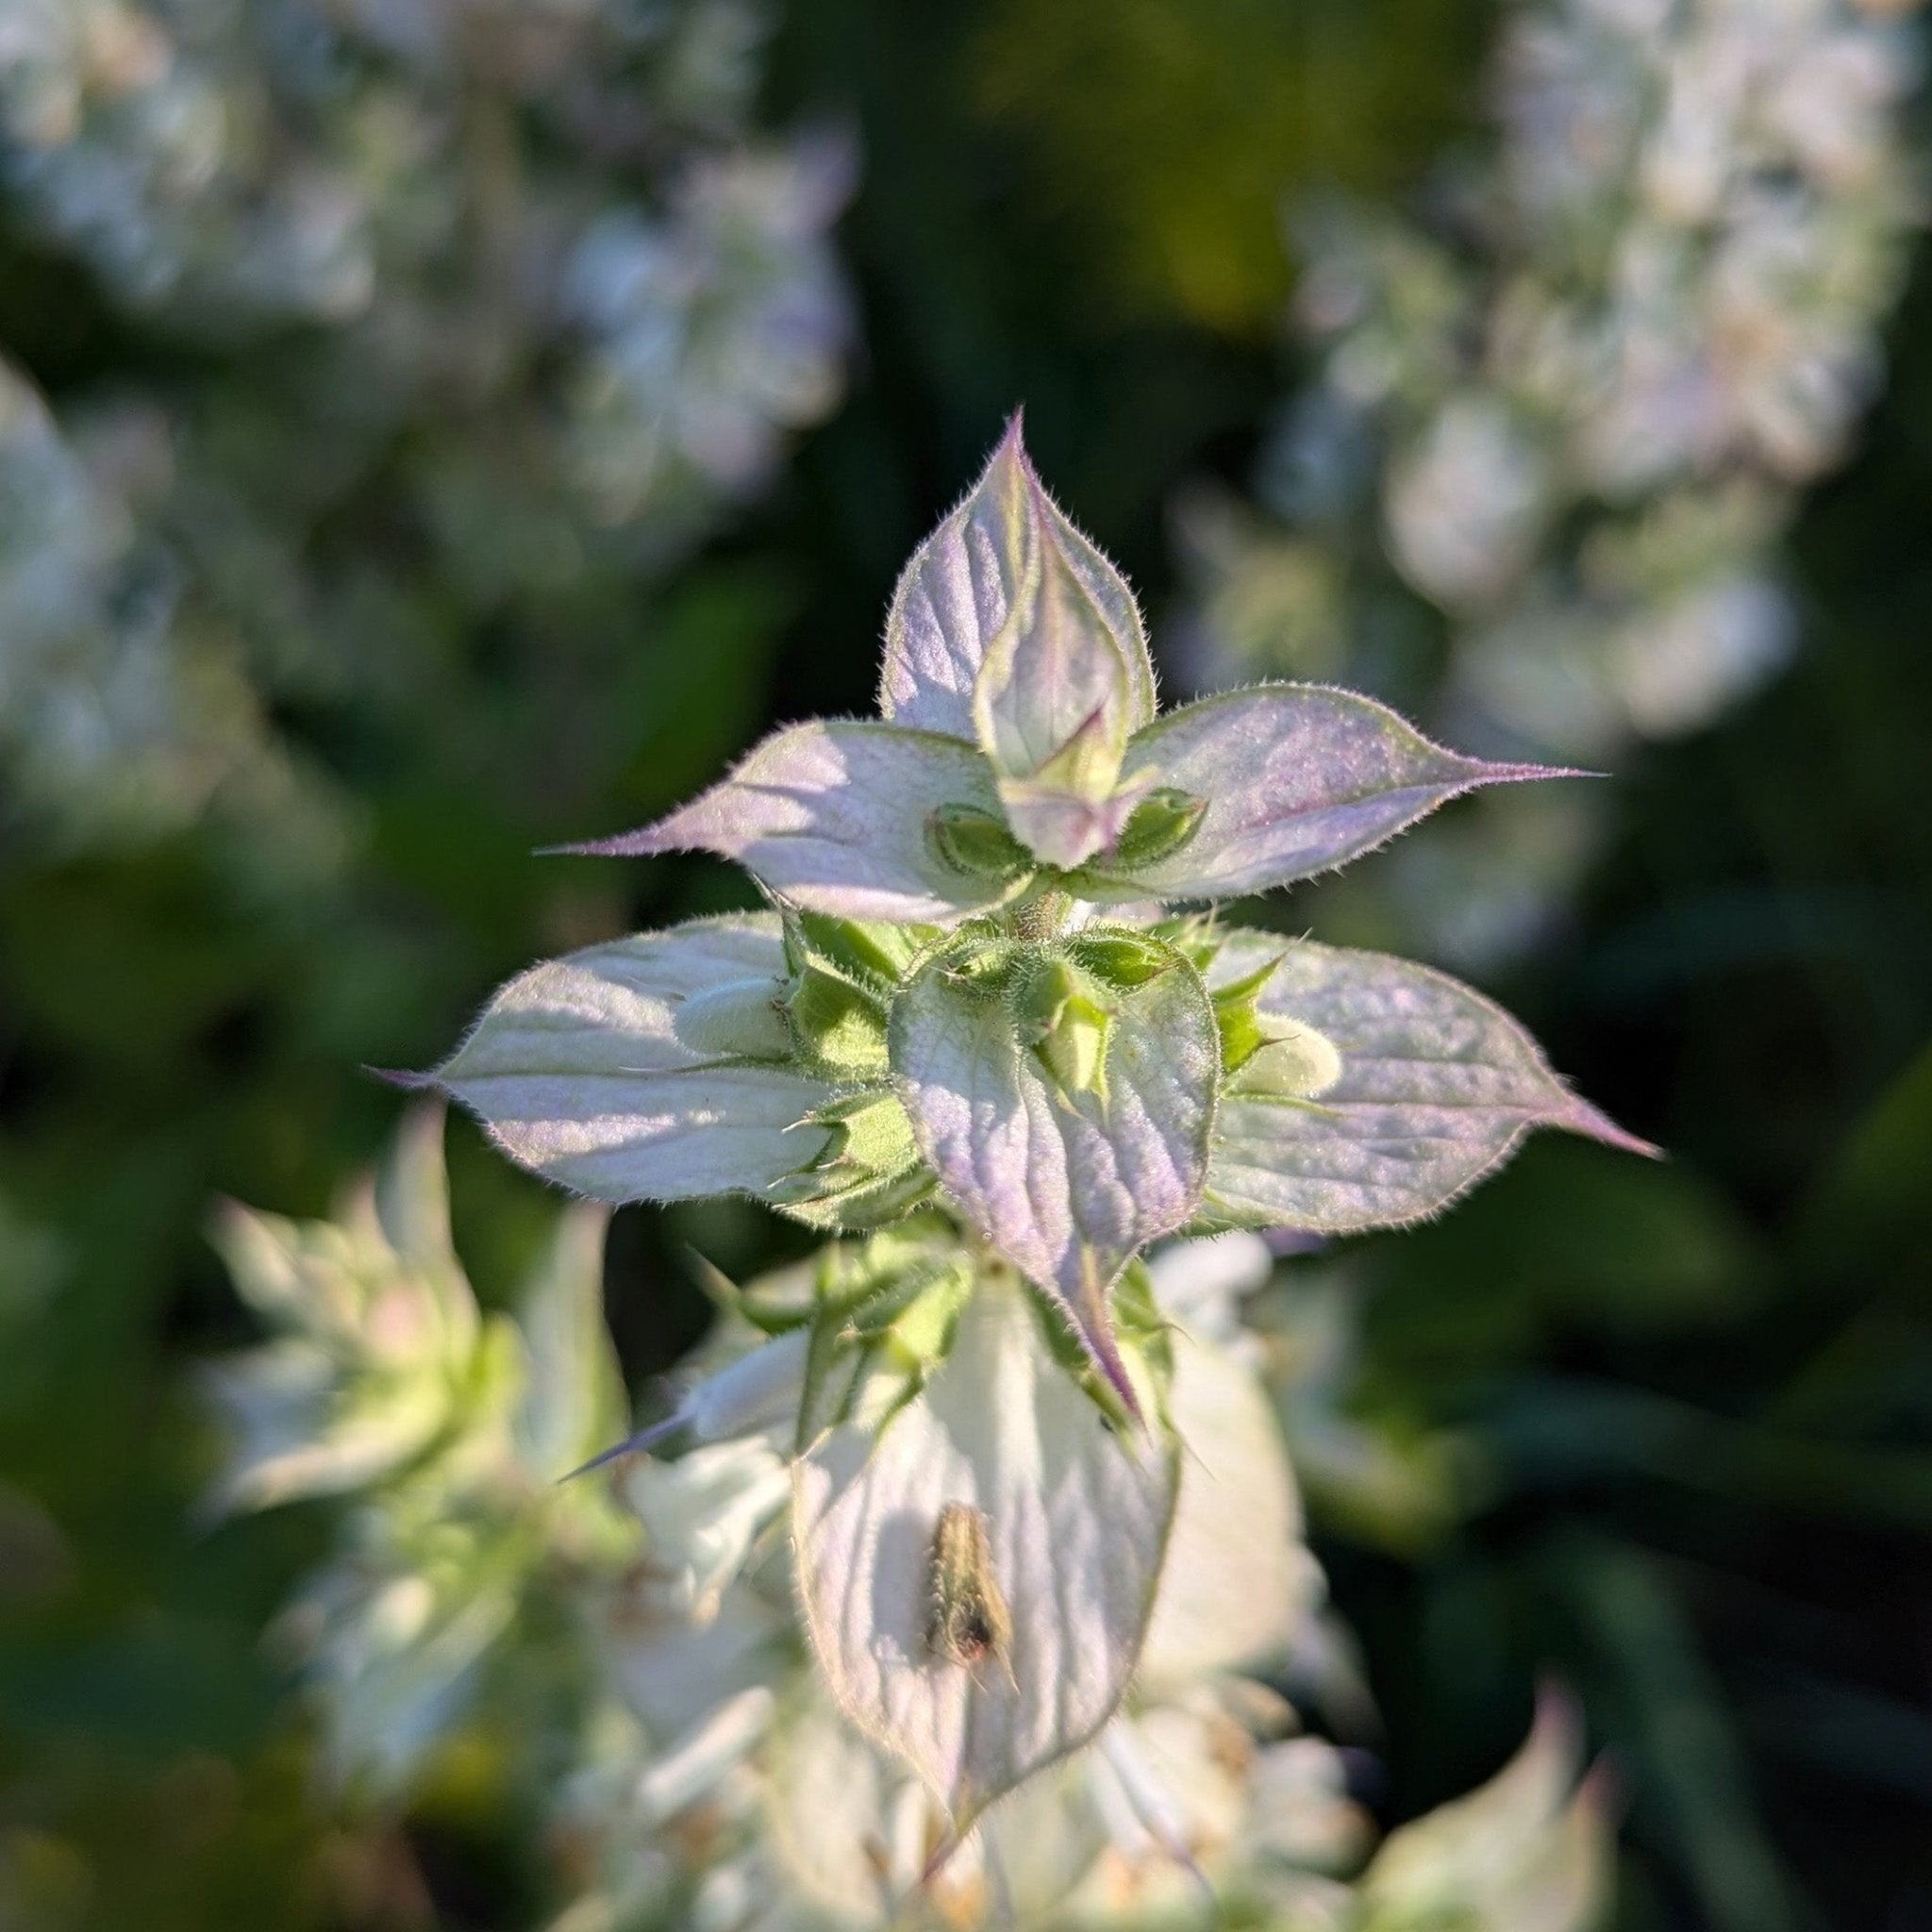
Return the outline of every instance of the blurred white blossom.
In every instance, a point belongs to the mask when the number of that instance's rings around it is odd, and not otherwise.
[[[1775,673],[1795,647],[1798,622],[1775,554],[1802,490],[1841,458],[1880,378],[1879,332],[1901,286],[1905,247],[1924,210],[1902,117],[1920,68],[1908,10],[1840,0],[1515,0],[1493,62],[1496,141],[1487,160],[1444,171],[1424,223],[1334,204],[1303,219],[1299,321],[1319,359],[1315,382],[1289,407],[1260,469],[1261,517],[1197,498],[1178,525],[1196,582],[1187,669],[1204,685],[1286,670],[1412,691],[1421,673],[1418,624],[1398,585],[1438,608],[1450,647],[1434,703],[1444,726],[1484,748],[1607,763],[1631,741],[1701,729]],[[1465,821],[1472,862],[1455,891],[1441,874],[1455,835],[1395,860],[1396,896],[1450,958],[1478,961],[1535,936],[1591,842],[1575,808],[1547,840],[1522,822],[1567,810],[1545,797],[1489,799]]]
[[[792,1422],[777,1417],[774,1391],[799,1395],[800,1275],[788,1270],[736,1290],[662,1435],[695,1444],[669,1460],[633,1449],[610,1470],[558,1486],[557,1474],[616,1430],[620,1397],[600,1316],[600,1214],[571,1208],[508,1317],[480,1314],[450,1245],[438,1110],[410,1116],[384,1170],[330,1221],[297,1224],[230,1208],[219,1235],[239,1285],[273,1339],[209,1372],[233,1450],[214,1501],[242,1508],[330,1492],[346,1499],[336,1551],[280,1619],[276,1637],[304,1661],[336,1775],[405,1793],[467,1724],[516,1710],[516,1745],[541,1773],[561,1906],[549,1932],[603,1932],[656,1919],[733,1932],[883,1932],[888,1926],[1200,1927],[1266,1923],[1385,1932],[1462,1914],[1499,1932],[1589,1932],[1607,1853],[1602,1803],[1570,1796],[1576,1744],[1568,1714],[1550,1702],[1528,1748],[1494,1786],[1395,1834],[1354,1883],[1374,1837],[1336,1747],[1308,1733],[1274,1680],[1322,1651],[1323,1578],[1302,1541],[1299,1499],[1271,1404],[1230,1320],[1268,1275],[1266,1250],[1248,1235],[1174,1244],[1156,1258],[1160,1301],[1182,1324],[1169,1401],[1190,1451],[1140,1679],[1096,1743],[1030,1780],[953,1842],[944,1808],[901,1758],[866,1739],[838,1713],[799,1635],[788,1538]]]
[[[396,6],[312,0],[0,0],[0,199],[20,227],[86,269],[100,301],[208,359],[155,372],[107,413],[142,424],[158,473],[127,489],[84,453],[103,408],[84,393],[40,400],[23,376],[0,371],[0,500],[1,650],[8,778],[25,806],[73,836],[154,836],[225,800],[243,827],[327,812],[316,778],[283,758],[263,714],[289,693],[403,708],[439,675],[435,610],[418,608],[421,566],[391,567],[369,543],[337,563],[315,529],[358,490],[401,494],[390,515],[434,540],[441,575],[478,608],[574,590],[595,571],[649,580],[773,475],[790,433],[822,419],[838,400],[853,319],[828,235],[855,179],[851,142],[824,131],[776,140],[753,124],[768,10],[749,0],[407,1]]]

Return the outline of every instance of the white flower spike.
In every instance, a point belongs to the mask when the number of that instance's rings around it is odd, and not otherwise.
[[[685,1556],[667,1571],[685,1614],[712,1617],[756,1547],[789,1457],[799,1593],[822,1676],[846,1717],[911,1767],[944,1811],[953,1846],[989,1804],[1091,1740],[1115,1715],[1145,1648],[1177,1491],[1176,1360],[1198,1382],[1211,1337],[1168,1337],[1138,1257],[1173,1233],[1285,1227],[1331,1235],[1407,1222],[1441,1209],[1543,1125],[1648,1152],[1561,1084],[1522,1028],[1475,991],[1410,962],[1230,928],[1163,907],[1264,891],[1349,861],[1468,789],[1559,774],[1449,753],[1373,700],[1316,686],[1266,685],[1158,715],[1146,637],[1124,580],[1046,495],[1014,421],[975,486],[914,557],[892,599],[877,720],[795,724],[758,745],[730,777],[656,825],[582,851],[647,854],[692,845],[742,860],[774,907],[595,946],[512,979],[431,1083],[473,1108],[510,1156],[573,1190],[610,1203],[741,1192],[821,1229],[868,1237],[825,1247],[791,1302],[746,1314],[768,1339],[598,1463],[672,1442],[742,1436],[754,1451],[635,1466],[639,1507]],[[1211,1653],[1213,1607],[1176,1590],[1147,1687]],[[1298,1573],[1258,1557],[1229,1668],[1278,1625]],[[1203,1448],[1240,1457],[1257,1429],[1232,1388]],[[1278,1498],[1260,1515],[1285,1543],[1292,1510]],[[717,1513],[709,1530],[681,1523],[687,1506]]]

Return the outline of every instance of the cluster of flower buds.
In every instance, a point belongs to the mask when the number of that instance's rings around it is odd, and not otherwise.
[[[499,991],[452,1058],[414,1081],[459,1099],[514,1158],[575,1191],[613,1203],[741,1192],[824,1229],[876,1230],[855,1262],[823,1271],[803,1329],[765,1344],[798,1370],[791,1440],[798,1588],[824,1683],[848,1718],[915,1769],[961,1836],[988,1805],[1101,1733],[1120,1705],[1147,1639],[1180,1486],[1172,1344],[1138,1257],[1174,1233],[1275,1227],[1336,1234],[1436,1213],[1541,1124],[1641,1148],[1556,1078],[1523,1028],[1471,989],[1409,961],[1232,926],[1189,906],[1287,884],[1345,862],[1469,789],[1553,775],[1446,752],[1377,703],[1322,686],[1264,685],[1159,714],[1139,611],[1124,579],[1051,502],[1025,457],[1016,421],[969,495],[913,557],[892,600],[878,719],[803,723],[767,739],[729,777],[657,825],[578,850],[632,855],[699,846],[742,861],[770,897],[771,910],[701,920],[544,962]]]
[[[112,404],[153,447],[141,489],[70,491],[76,522],[51,546],[31,515],[0,525],[0,617],[58,619],[60,649],[34,648],[45,623],[0,625],[0,682],[10,715],[67,728],[22,728],[16,766],[27,793],[75,820],[123,786],[129,831],[192,817],[198,798],[275,758],[252,687],[347,689],[371,701],[438,658],[410,602],[421,561],[378,587],[369,546],[338,567],[313,534],[358,489],[404,492],[403,520],[437,546],[439,575],[479,606],[583,586],[587,571],[655,572],[772,475],[789,431],[822,418],[838,399],[851,316],[827,233],[852,185],[850,144],[834,136],[761,140],[752,125],[765,15],[752,0],[679,0],[679,4],[374,6],[292,0],[268,20],[225,5],[75,0],[71,6],[8,6],[0,22],[0,192],[10,220],[85,268],[104,304],[220,355],[213,380],[184,365]],[[39,405],[0,395],[0,491],[30,496],[36,454],[8,422]],[[130,599],[122,555],[134,543],[158,591]],[[34,433],[98,444],[84,422]],[[243,810],[259,818],[269,784],[256,781]],[[79,448],[58,459],[100,471]]]
[[[1316,381],[1291,404],[1261,469],[1262,517],[1203,498],[1183,520],[1199,579],[1192,670],[1209,686],[1265,670],[1346,675],[1413,691],[1419,596],[1446,623],[1450,650],[1432,714],[1466,741],[1599,763],[1631,741],[1700,728],[1783,665],[1797,631],[1774,554],[1802,488],[1838,461],[1879,377],[1878,330],[1897,295],[1920,202],[1901,120],[1918,62],[1902,7],[1867,0],[1522,0],[1508,10],[1493,72],[1499,139],[1486,162],[1446,174],[1426,226],[1383,211],[1330,206],[1304,223],[1300,318],[1321,358]],[[1526,890],[1557,891],[1591,845],[1587,808],[1536,823],[1501,802],[1458,860],[1444,843],[1397,883],[1437,942],[1472,958],[1507,948],[1541,923]]]

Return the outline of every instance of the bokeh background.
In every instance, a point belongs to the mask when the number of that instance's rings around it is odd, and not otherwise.
[[[984,0],[930,9],[874,0],[0,0],[0,1925],[43,1928],[526,1926],[555,1905],[554,1875],[484,1737],[399,1798],[329,1787],[295,1674],[261,1633],[332,1538],[325,1503],[213,1525],[200,1506],[220,1451],[192,1365],[254,1335],[205,1234],[216,1196],[313,1215],[376,1153],[400,1107],[363,1069],[432,1063],[493,984],[542,953],[745,900],[742,879],[705,862],[537,859],[532,848],[644,821],[781,718],[865,709],[896,567],[969,479],[1016,405],[1043,474],[1142,591],[1172,691],[1282,673],[1365,684],[1479,751],[1532,748],[1607,772],[1608,783],[1453,808],[1393,854],[1266,914],[1284,928],[1409,949],[1471,975],[1535,1026],[1557,1064],[1669,1161],[1545,1141],[1441,1224],[1284,1261],[1276,1366],[1314,1537],[1381,1714],[1351,1761],[1383,1821],[1406,1819],[1488,1776],[1519,1740],[1540,1675],[1577,1690],[1624,1807],[1620,1924],[1744,1932],[1932,1929],[1932,275],[1918,245],[1924,126],[1910,9],[1794,0]],[[608,1318],[634,1387],[667,1369],[707,1324],[687,1247],[737,1274],[799,1251],[797,1230],[736,1203],[617,1216],[606,1268]],[[531,1263],[553,1206],[458,1122],[449,1136],[458,1238],[487,1304]]]

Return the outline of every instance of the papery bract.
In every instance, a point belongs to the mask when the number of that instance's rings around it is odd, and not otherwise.
[[[1011,655],[996,672],[996,691],[1010,691],[1013,703],[1054,708],[1040,718],[1045,729],[1026,735],[1036,759],[1051,755],[1095,709],[1118,708],[1106,724],[1122,740],[1155,715],[1154,675],[1136,601],[1120,573],[1051,502],[1026,457],[1017,415],[974,487],[915,553],[899,580],[889,613],[879,694],[880,713],[904,724],[971,740],[979,737],[974,699],[989,655]],[[1102,650],[1119,662],[1125,685],[1118,688],[1065,631],[1050,631],[1022,649],[1025,627],[1013,623],[1038,591],[1045,548],[1054,552],[1052,599],[1089,606],[1107,636]],[[1071,660],[1074,681],[1030,693],[1012,688],[1015,674],[1057,673]],[[1019,726],[990,694],[993,727]],[[1018,774],[1024,758],[1007,767]]]
[[[1532,1733],[1508,1764],[1488,1784],[1391,1833],[1359,1882],[1360,1922],[1368,1925],[1462,1923],[1539,1928],[1539,1932],[1588,1932],[1601,1923],[1611,1890],[1614,1850],[1602,1777],[1577,1778],[1582,1748],[1577,1713],[1566,1696],[1547,1689],[1539,1698]]]
[[[1175,951],[1141,934],[1108,937],[1093,929],[1051,951],[971,933],[929,956],[895,1001],[891,1030],[894,1071],[924,1158],[969,1224],[1058,1301],[1122,1392],[1108,1299],[1124,1265],[1142,1245],[1188,1222],[1201,1197],[1213,1112],[1218,1047],[1211,1007],[1194,969]],[[1093,988],[1090,998],[1060,986],[1070,973]],[[1124,948],[1129,964],[1113,962],[1108,947]]]
[[[708,1023],[696,1044],[679,1035],[681,1007],[729,983],[767,977],[774,1001],[782,994],[787,968],[777,918],[738,914],[595,946],[529,970],[496,993],[461,1048],[430,1077],[481,1118],[496,1141],[518,1161],[585,1193],[611,1202],[763,1191],[806,1163],[825,1137],[823,1129],[794,1130],[806,1115],[835,1097],[830,1085],[778,1062],[723,1053]]]
[[[1477,992],[1438,971],[1388,956],[1237,931],[1223,936],[1206,975],[1210,987],[1227,984],[1276,961],[1256,1001],[1259,1011],[1314,1026],[1340,1052],[1341,1074],[1317,1099],[1258,1097],[1231,1087],[1222,1095],[1206,1187],[1204,1217],[1234,1223],[1340,1233],[1408,1222],[1437,1211],[1505,1158],[1524,1134],[1540,1125],[1561,1128],[1640,1153],[1654,1152],[1563,1086],[1520,1024]]]
[[[1170,1690],[1208,1673],[1274,1666],[1286,1654],[1322,1590],[1321,1574],[1303,1543],[1300,1500],[1277,1420],[1259,1379],[1224,1349],[1178,1334],[1173,1337],[1174,1374],[1168,1404],[1174,1427],[1186,1447],[1174,1530],[1138,1675],[1143,1691]]]
[[[641,856],[699,847],[740,861],[774,891],[800,906],[860,920],[950,922],[1008,896],[1008,885],[947,863],[927,827],[934,814],[963,808],[995,816],[1000,808],[992,773],[982,756],[956,738],[870,721],[831,721],[794,724],[761,742],[731,775],[671,816],[639,831],[570,848],[592,856]]]
[[[1176,1451],[1164,1431],[1112,1431],[1081,1388],[1058,1367],[1019,1284],[995,1274],[982,1278],[961,1315],[950,1352],[917,1398],[882,1422],[860,1391],[858,1412],[813,1442],[797,1466],[794,1520],[800,1591],[814,1648],[840,1707],[868,1733],[908,1759],[950,1810],[956,1833],[1006,1790],[1086,1741],[1110,1718],[1127,1686],[1152,1607],[1175,1496]],[[931,1655],[932,1541],[942,1508],[961,1503],[984,1512],[991,1566],[1011,1614],[1008,1650],[971,1668]],[[896,1403],[898,1379],[879,1378],[884,1403]],[[1158,1397],[1143,1383],[1140,1400],[1152,1410]]]
[[[1096,898],[1206,899],[1259,892],[1337,867],[1376,846],[1458,793],[1482,786],[1566,775],[1538,765],[1492,763],[1450,752],[1430,742],[1389,708],[1357,694],[1312,685],[1273,684],[1209,697],[1164,715],[1133,740],[1124,762],[1121,785],[1201,801],[1199,821],[1169,854],[1138,864],[1130,852],[1080,876],[1079,891]]]

